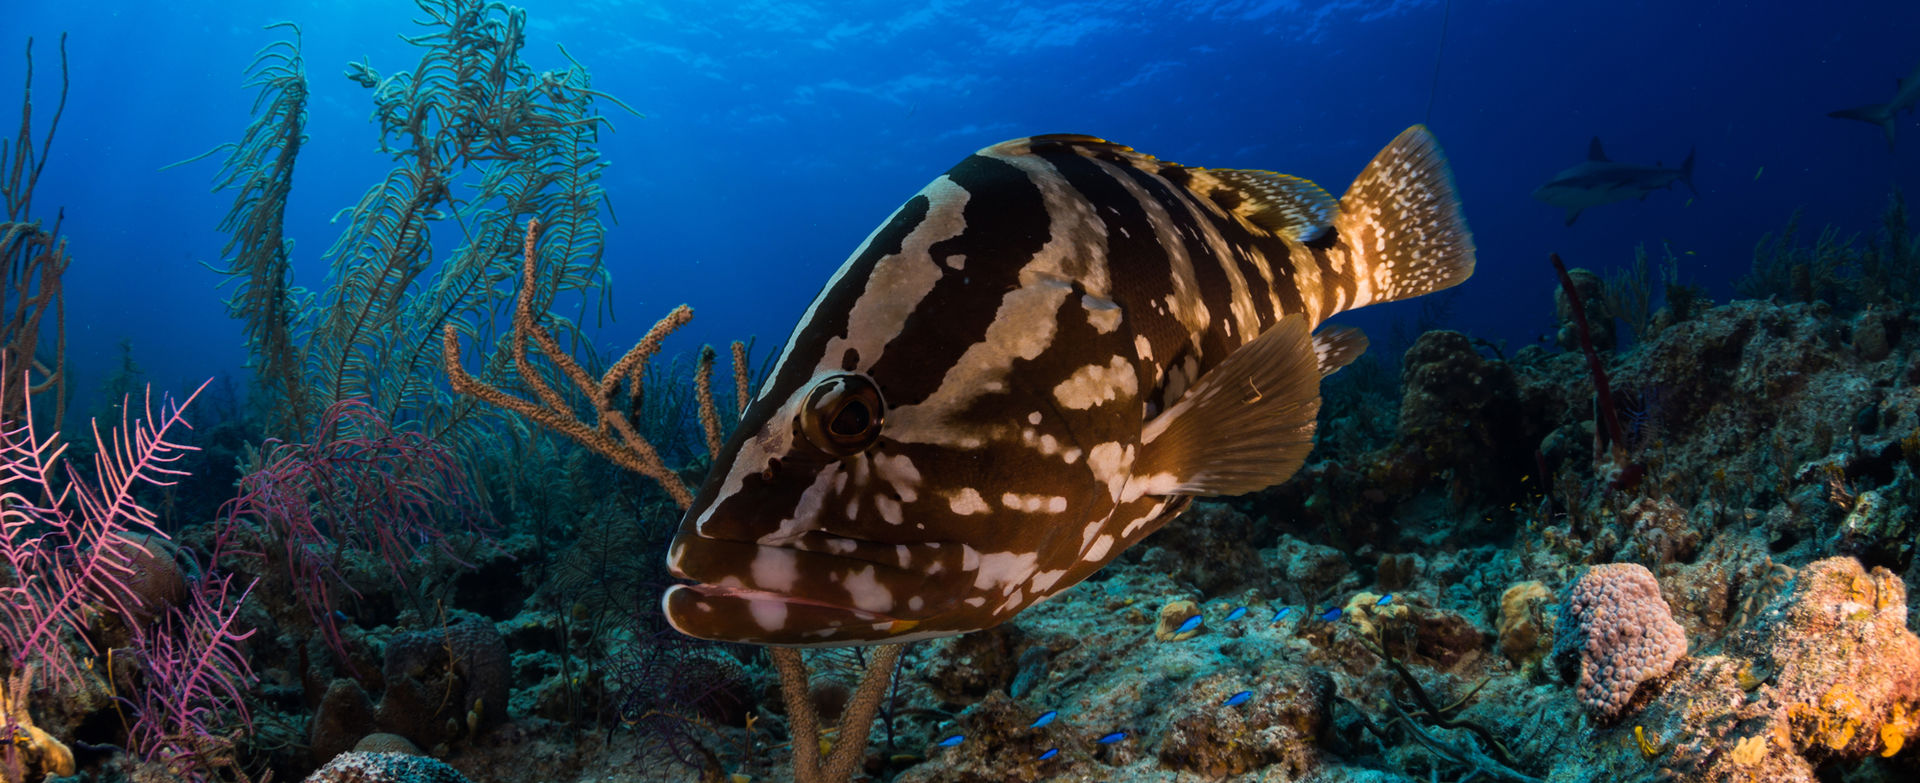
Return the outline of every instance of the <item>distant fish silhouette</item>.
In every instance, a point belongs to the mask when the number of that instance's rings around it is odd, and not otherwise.
[[[1694,151],[1690,151],[1679,168],[1666,168],[1658,164],[1651,166],[1615,162],[1607,159],[1598,136],[1590,141],[1588,157],[1585,162],[1561,171],[1533,192],[1533,199],[1567,210],[1565,222],[1571,226],[1585,208],[1638,198],[1643,200],[1650,192],[1670,188],[1675,181],[1683,183],[1697,196],[1698,192],[1691,179],[1694,167]]]
[[[1879,125],[1882,129],[1891,152],[1894,148],[1896,133],[1896,118],[1898,114],[1910,111],[1920,104],[1920,64],[1905,79],[1896,79],[1897,88],[1893,97],[1885,103],[1872,104],[1830,112],[1829,117],[1862,121]]]

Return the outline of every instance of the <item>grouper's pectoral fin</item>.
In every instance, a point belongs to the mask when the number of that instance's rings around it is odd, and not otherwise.
[[[1206,374],[1173,405],[1144,425],[1140,456],[1133,465],[1134,480],[1143,482],[1147,494],[1234,495],[1257,491],[1285,480],[1301,467],[1310,451],[1318,408],[1322,360],[1305,317],[1292,314],[1234,352]],[[1341,359],[1351,359],[1352,337],[1344,333],[1328,346],[1346,346],[1335,351]]]

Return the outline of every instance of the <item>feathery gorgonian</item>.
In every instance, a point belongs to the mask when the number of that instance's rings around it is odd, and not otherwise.
[[[83,664],[66,639],[76,636],[96,655],[100,654],[79,631],[85,627],[84,608],[102,604],[127,617],[141,600],[125,583],[133,570],[129,559],[140,535],[165,537],[154,514],[134,499],[139,485],[165,486],[186,473],[170,466],[195,447],[167,439],[175,427],[189,428],[181,413],[205,387],[205,383],[184,401],[161,400],[157,414],[151,389],[146,393],[140,419],[128,418],[131,400],[123,401],[121,425],[103,436],[96,421],[93,427],[96,451],[92,476],[82,475],[63,455],[66,449],[57,431],[43,435],[33,422],[31,394],[20,421],[0,421],[0,556],[6,571],[0,574],[0,650],[15,670],[37,661],[55,686],[68,686],[78,682]],[[11,379],[0,369],[0,386]]]

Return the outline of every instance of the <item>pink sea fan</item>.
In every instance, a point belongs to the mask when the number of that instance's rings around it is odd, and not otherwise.
[[[488,523],[467,475],[448,448],[421,433],[398,431],[362,400],[350,399],[330,405],[305,443],[270,441],[264,446],[259,466],[240,480],[240,495],[226,505],[222,515],[230,520],[249,520],[261,528],[273,558],[283,559],[295,593],[327,643],[350,666],[335,611],[333,591],[338,586],[352,591],[340,574],[348,556],[358,552],[380,559],[403,591],[410,590],[408,571],[421,546],[431,544],[459,563],[444,535],[453,528],[483,533]]]
[[[167,440],[174,427],[188,427],[181,412],[201,392],[199,388],[184,401],[161,400],[157,415],[151,390],[145,396],[142,419],[128,419],[129,404],[122,404],[122,425],[104,437],[94,423],[95,452],[93,477],[82,476],[63,456],[65,449],[57,432],[42,436],[33,423],[31,394],[20,421],[0,421],[0,558],[5,560],[5,572],[0,574],[0,649],[14,670],[37,661],[56,687],[78,682],[82,664],[66,640],[73,636],[92,646],[78,631],[86,626],[82,611],[89,605],[104,605],[128,617],[141,601],[124,581],[134,572],[128,560],[139,535],[165,536],[152,512],[136,503],[134,492],[141,484],[165,486],[186,473],[170,466],[195,447]]]
[[[143,758],[192,771],[212,763],[211,759],[232,755],[230,742],[221,736],[220,729],[231,724],[230,716],[249,728],[252,722],[241,692],[254,676],[240,645],[256,631],[241,631],[236,625],[240,608],[257,582],[250,582],[235,595],[232,575],[203,578],[185,606],[172,608],[157,624],[136,629],[135,648],[143,658],[143,681],[134,703],[137,717],[129,728],[129,746]]]

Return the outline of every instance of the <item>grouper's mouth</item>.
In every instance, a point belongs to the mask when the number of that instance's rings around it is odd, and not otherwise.
[[[842,605],[775,592],[741,587],[693,584],[668,587],[661,604],[671,626],[681,633],[702,639],[770,645],[808,646],[839,643],[852,644],[882,640],[910,632],[918,622]]]
[[[912,633],[924,620],[957,605],[959,596],[943,588],[949,579],[962,576],[956,568],[945,577],[908,569],[870,557],[857,557],[798,548],[684,535],[673,547],[669,565],[672,574],[693,583],[670,586],[661,601],[668,622],[681,634],[709,640],[783,646],[815,646],[877,643]],[[949,597],[931,600],[927,596],[944,594]]]

